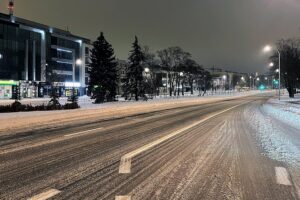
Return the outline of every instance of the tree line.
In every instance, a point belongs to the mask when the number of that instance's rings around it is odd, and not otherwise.
[[[194,94],[195,89],[204,94],[211,84],[211,74],[207,71],[193,59],[191,54],[178,47],[170,47],[159,51],[155,54],[150,51],[148,46],[141,46],[137,37],[135,37],[127,62],[125,69],[125,73],[121,76],[119,72],[118,63],[112,46],[105,38],[102,31],[101,34],[93,44],[93,48],[91,49],[91,53],[88,72],[90,76],[89,83],[89,90],[91,94],[91,98],[95,99],[95,103],[100,103],[114,101],[116,100],[118,82],[121,82],[122,94],[123,97],[128,100],[137,100],[149,98],[149,95],[159,95],[159,88],[164,87],[167,89],[170,96],[176,96],[185,95],[184,86],[188,84],[190,93]],[[162,73],[165,74],[166,84],[162,86]]]

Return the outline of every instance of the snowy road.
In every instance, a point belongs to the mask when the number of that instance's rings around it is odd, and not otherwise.
[[[112,120],[98,121],[68,124],[64,128],[60,127],[0,135],[0,199],[118,199],[123,200],[168,199],[273,199],[298,199],[300,179],[300,167],[296,159],[300,159],[297,153],[300,142],[299,129],[280,121],[264,110],[262,105],[268,100],[269,95],[259,95],[197,105],[192,105],[147,113]],[[120,171],[121,158],[130,154],[130,162],[124,165],[131,170]],[[264,122],[270,124],[264,126]]]

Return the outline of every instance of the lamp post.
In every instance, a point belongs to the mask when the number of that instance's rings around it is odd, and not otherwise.
[[[276,46],[275,49],[277,51],[279,60],[278,63],[279,61],[279,67],[278,71],[279,75],[279,101],[281,98],[281,54],[278,48]],[[268,46],[265,46],[263,50],[265,51],[263,52],[269,52],[273,49],[270,45],[266,45]],[[273,65],[274,67],[274,63],[272,64],[270,64],[270,66]]]
[[[223,75],[222,78],[224,82],[223,81],[224,85],[224,91],[226,91],[227,77],[226,75]]]
[[[75,77],[75,66],[74,64],[73,75],[74,75],[73,78],[73,90],[72,88],[73,92],[72,90],[73,96],[74,98],[76,94],[75,93],[75,89],[76,91],[75,86],[75,80],[76,82]],[[77,59],[75,63],[77,66],[81,66],[83,62],[82,61],[81,59]]]
[[[145,77],[146,81],[145,79],[146,85],[146,89],[150,89],[150,84],[148,79],[150,78],[148,77],[150,72],[150,70],[147,66],[146,68],[144,68]]]
[[[181,72],[179,73],[180,79],[179,84],[181,84],[181,90],[182,96],[184,96],[184,92],[183,79],[182,81],[184,74],[185,73]],[[179,95],[180,85],[178,85],[178,97]]]

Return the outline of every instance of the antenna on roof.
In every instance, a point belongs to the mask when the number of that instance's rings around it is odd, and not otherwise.
[[[9,0],[8,9],[9,11],[9,15],[12,16],[13,16],[14,12],[14,0]]]

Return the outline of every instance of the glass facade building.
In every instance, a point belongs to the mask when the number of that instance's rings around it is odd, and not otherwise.
[[[83,95],[86,90],[86,69],[86,47],[91,42],[87,39],[71,34],[70,32],[58,29],[34,22],[0,13],[0,98],[9,98],[12,96],[11,92],[17,80],[21,89],[21,96],[25,98],[36,97],[42,97],[48,94],[52,84],[56,84],[59,89],[60,96],[66,96],[71,85],[77,88],[78,94]],[[10,80],[14,81],[14,85],[1,85],[1,81],[6,83]]]

